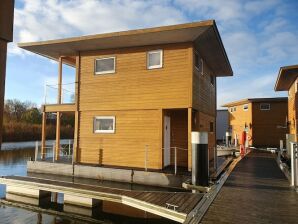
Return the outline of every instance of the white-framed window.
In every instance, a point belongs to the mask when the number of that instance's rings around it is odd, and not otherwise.
[[[248,104],[244,104],[243,106],[243,110],[246,111],[248,111]]]
[[[147,52],[147,68],[150,69],[162,68],[163,66],[163,50],[155,50]]]
[[[115,133],[115,116],[97,116],[95,117],[94,118],[94,122],[93,126],[94,133]]]
[[[116,61],[116,57],[112,56],[114,57],[107,57],[95,59],[95,74],[106,74],[115,73]]]
[[[261,103],[260,106],[260,110],[270,110],[270,103]]]

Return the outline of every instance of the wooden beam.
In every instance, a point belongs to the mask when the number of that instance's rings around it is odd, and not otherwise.
[[[57,112],[56,125],[56,140],[55,155],[55,160],[59,160],[60,152],[60,130],[61,116],[61,112]]]
[[[6,63],[7,47],[7,43],[4,41],[0,39],[0,145],[2,142],[2,132],[3,118],[4,102],[5,86],[6,68]],[[1,150],[1,146],[0,148]]]
[[[42,133],[41,148],[41,159],[44,160],[45,158],[46,146],[46,142],[45,144],[46,140],[46,114],[44,111],[42,114]]]
[[[63,57],[59,57],[59,62],[58,77],[58,85],[57,104],[61,104],[62,90],[62,71],[63,61]]]
[[[192,108],[188,108],[188,171],[191,171],[192,165],[192,145],[191,140],[192,124]]]

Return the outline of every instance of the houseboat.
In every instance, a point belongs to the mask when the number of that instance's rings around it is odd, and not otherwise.
[[[245,99],[225,104],[223,107],[227,107],[229,112],[229,130],[231,134],[232,143],[241,144],[242,133],[245,132],[247,133],[247,141],[248,146],[261,147],[280,147],[280,140],[284,140],[282,141],[285,142],[285,135],[287,132],[287,128],[286,124],[288,103],[287,98],[283,97],[276,98],[255,98]]]
[[[55,113],[57,118],[56,133],[55,160],[59,160],[61,147],[60,142],[60,128],[61,116],[66,113],[73,113],[75,117],[74,146],[73,158],[75,164],[79,164],[124,169],[146,169],[160,172],[172,166],[176,162],[178,167],[184,168],[186,172],[191,171],[192,162],[191,135],[192,131],[208,131],[209,160],[212,161],[216,144],[216,77],[232,76],[233,72],[214,20],[204,21],[175,25],[85,36],[64,39],[27,43],[20,43],[19,47],[58,62],[58,70],[57,99],[55,103],[43,105],[43,116],[41,141],[42,160],[46,157],[46,124],[48,114]],[[63,85],[62,64],[70,65],[76,69],[74,103],[64,103],[62,99]]]

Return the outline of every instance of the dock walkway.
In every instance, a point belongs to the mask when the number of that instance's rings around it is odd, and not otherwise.
[[[285,176],[279,168],[275,159],[275,155],[268,152],[254,150],[239,162],[228,178],[215,199],[200,222],[204,224],[215,223],[298,223],[298,194],[289,187],[289,183]],[[191,223],[199,223],[194,218]]]

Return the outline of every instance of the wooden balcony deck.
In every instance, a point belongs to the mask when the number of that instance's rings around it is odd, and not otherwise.
[[[66,103],[62,104],[46,104],[42,106],[42,111],[47,113],[56,112],[74,112],[76,111],[76,107],[75,103]]]
[[[203,217],[199,222],[204,224],[215,223],[298,223],[298,194],[289,187],[289,183],[285,176],[279,168],[276,161],[276,156],[273,154],[256,150],[254,150],[240,161],[230,175],[217,196]],[[198,219],[194,218],[188,223],[199,223]]]
[[[173,220],[179,222],[184,222],[188,214],[200,200],[203,194],[186,192],[161,192],[139,191],[124,190],[106,187],[92,185],[88,185],[54,180],[30,177],[10,176],[0,178],[0,183],[15,187],[20,187],[26,189],[32,189],[53,192],[57,192],[85,198],[104,200],[121,203],[139,209]],[[174,210],[173,204],[175,208]]]

